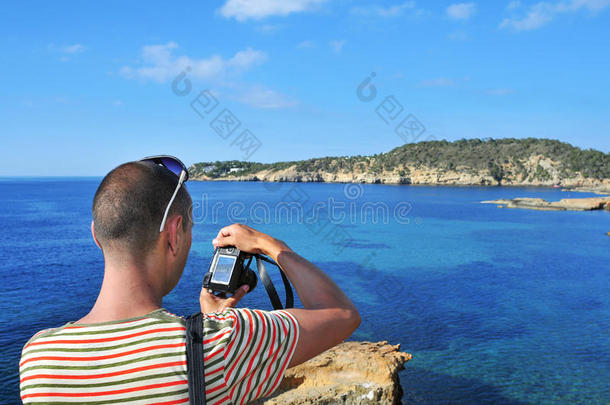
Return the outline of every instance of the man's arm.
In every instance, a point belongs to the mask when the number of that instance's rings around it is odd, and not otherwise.
[[[277,262],[292,283],[305,309],[287,309],[298,321],[300,333],[300,338],[289,366],[291,367],[302,363],[348,338],[357,328],[360,323],[360,316],[354,304],[330,278],[316,266],[294,252],[283,242],[242,224],[234,224],[221,229],[213,244],[217,246],[235,246],[241,250],[253,253],[261,253],[269,256]]]

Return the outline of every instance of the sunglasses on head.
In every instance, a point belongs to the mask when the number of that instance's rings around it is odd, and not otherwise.
[[[182,184],[187,181],[189,176],[188,171],[184,163],[175,157],[168,155],[160,155],[156,156],[150,156],[139,160],[142,162],[151,162],[164,167],[173,173],[178,177],[178,183],[165,211],[160,227],[160,233],[164,230],[168,214],[172,204]]]

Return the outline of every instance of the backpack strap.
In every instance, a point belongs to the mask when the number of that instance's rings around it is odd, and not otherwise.
[[[189,396],[191,405],[206,405],[205,391],[204,370],[203,327],[203,314],[200,312],[186,317],[186,348],[187,360],[188,388]]]

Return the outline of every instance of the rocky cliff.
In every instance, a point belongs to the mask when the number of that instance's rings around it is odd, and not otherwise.
[[[268,405],[291,404],[394,404],[400,403],[402,392],[398,377],[398,371],[402,369],[404,363],[412,358],[410,354],[399,352],[399,345],[390,345],[385,342],[345,342],[302,364],[288,370],[279,388],[273,396],[254,403]]]
[[[492,185],[545,186],[560,185],[564,187],[583,187],[599,190],[610,190],[610,154],[592,150],[584,150],[553,140],[528,138],[522,139],[439,141],[423,142],[405,145],[386,153],[371,156],[333,157],[320,158],[294,162],[262,163],[233,161],[199,163],[190,167],[191,178],[197,180],[319,182],[408,184],[421,185]]]
[[[597,190],[610,190],[610,179],[601,179],[587,178],[579,174],[568,177],[562,177],[553,162],[546,158],[540,156],[529,159],[524,166],[528,170],[533,170],[539,164],[546,166],[551,174],[547,179],[541,179],[524,176],[507,176],[499,182],[486,170],[449,170],[419,166],[403,165],[401,169],[410,174],[402,176],[394,171],[382,171],[374,173],[364,170],[356,170],[348,172],[334,173],[323,171],[310,172],[297,170],[296,164],[284,169],[267,169],[251,174],[227,176],[214,178],[203,175],[194,176],[193,180],[255,181],[278,182],[325,182],[348,183],[395,184],[430,185],[453,185],[476,186],[504,185],[511,186],[547,186],[560,185],[567,188],[578,187],[584,187]]]

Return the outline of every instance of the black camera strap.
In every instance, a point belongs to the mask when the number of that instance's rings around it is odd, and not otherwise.
[[[274,309],[283,309],[282,303],[276,290],[262,261],[266,261],[277,266],[280,272],[284,284],[286,296],[286,304],[285,308],[292,308],[294,305],[294,298],[292,288],[290,283],[282,269],[277,264],[261,255],[255,255],[259,276],[267,292]]]
[[[205,393],[204,364],[203,331],[203,314],[200,312],[186,318],[186,350],[187,360],[188,390],[191,405],[206,405]]]

